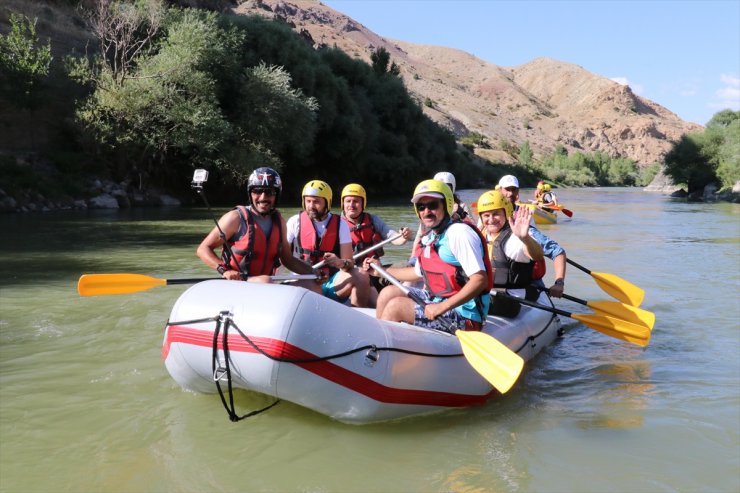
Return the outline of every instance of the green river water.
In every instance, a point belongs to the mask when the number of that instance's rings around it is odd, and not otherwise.
[[[195,255],[195,247],[214,223],[206,209],[160,209],[1,215],[0,285],[0,492],[740,492],[740,205],[688,203],[634,189],[568,189],[558,192],[562,203],[574,212],[573,219],[540,228],[565,246],[570,258],[594,271],[617,274],[646,290],[643,308],[656,312],[657,320],[650,345],[644,349],[613,339],[565,318],[567,334],[529,363],[516,386],[502,398],[479,407],[393,422],[362,426],[346,425],[286,402],[240,423],[230,423],[217,395],[202,395],[183,391],[168,375],[160,356],[164,325],[177,296],[188,286],[163,286],[141,293],[117,296],[79,297],[75,285],[82,273],[131,272],[166,278],[212,277]],[[569,266],[565,292],[588,300],[610,300],[589,276]],[[413,225],[415,217],[409,207],[371,205],[391,226]],[[239,390],[236,403],[243,412],[270,404],[272,399]],[[385,250],[393,261],[408,257],[406,246]],[[586,312],[585,307],[561,300],[557,305],[571,312]],[[472,203],[481,191],[462,191],[463,198]],[[282,206],[286,217],[297,209]]]

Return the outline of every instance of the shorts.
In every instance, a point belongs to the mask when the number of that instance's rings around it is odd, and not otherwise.
[[[452,309],[441,316],[450,321],[456,328],[464,330],[481,330],[481,323],[465,318],[457,310]],[[415,307],[414,325],[427,328],[447,332],[451,332],[439,321],[440,317],[434,320],[428,319],[424,313],[424,307],[417,303]],[[427,291],[423,289],[410,287],[409,290],[417,295],[427,303],[433,303],[439,301]]]
[[[331,299],[340,303],[344,303],[350,298],[348,297],[341,298],[337,296],[336,291],[335,284],[336,278],[340,271],[338,271],[329,277],[327,281],[322,284],[322,294],[327,297]]]

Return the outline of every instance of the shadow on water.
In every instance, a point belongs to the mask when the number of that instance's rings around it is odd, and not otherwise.
[[[12,239],[7,237],[0,243],[0,278],[6,286],[29,283],[65,281],[82,273],[131,271],[144,272],[154,269],[160,272],[192,269],[199,266],[195,259],[195,249],[203,237],[213,226],[213,219],[205,209],[162,209],[132,209],[117,211],[65,211],[40,214],[13,214],[0,217],[3,229],[13,231]],[[23,268],[31,264],[33,269]]]

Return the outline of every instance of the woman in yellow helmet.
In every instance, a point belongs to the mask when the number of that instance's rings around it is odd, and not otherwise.
[[[542,247],[529,234],[529,223],[533,212],[527,207],[519,208],[515,223],[513,216],[514,206],[499,190],[484,192],[478,200],[477,207],[482,226],[481,230],[487,242],[487,252],[491,260],[494,271],[493,287],[513,296],[522,297],[526,295],[525,289],[532,282],[532,273],[535,261],[544,259]],[[493,298],[489,314],[511,317],[518,315],[520,304],[511,303],[502,298]]]

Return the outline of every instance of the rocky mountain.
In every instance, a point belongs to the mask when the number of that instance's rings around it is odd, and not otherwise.
[[[381,46],[387,50],[398,67],[408,89],[422,104],[428,116],[461,137],[473,131],[485,136],[492,149],[477,149],[478,153],[492,160],[511,162],[515,159],[505,151],[507,147],[528,141],[536,155],[551,152],[560,144],[570,151],[604,152],[614,157],[627,157],[644,166],[660,161],[675,140],[685,133],[700,130],[701,126],[684,121],[664,107],[637,95],[628,87],[564,61],[542,58],[514,67],[502,67],[489,63],[463,51],[444,47],[421,45],[383,38],[356,21],[316,0],[248,0],[233,9],[233,13],[243,15],[256,14],[283,19],[315,46],[336,46],[352,56],[370,62],[370,54]]]

